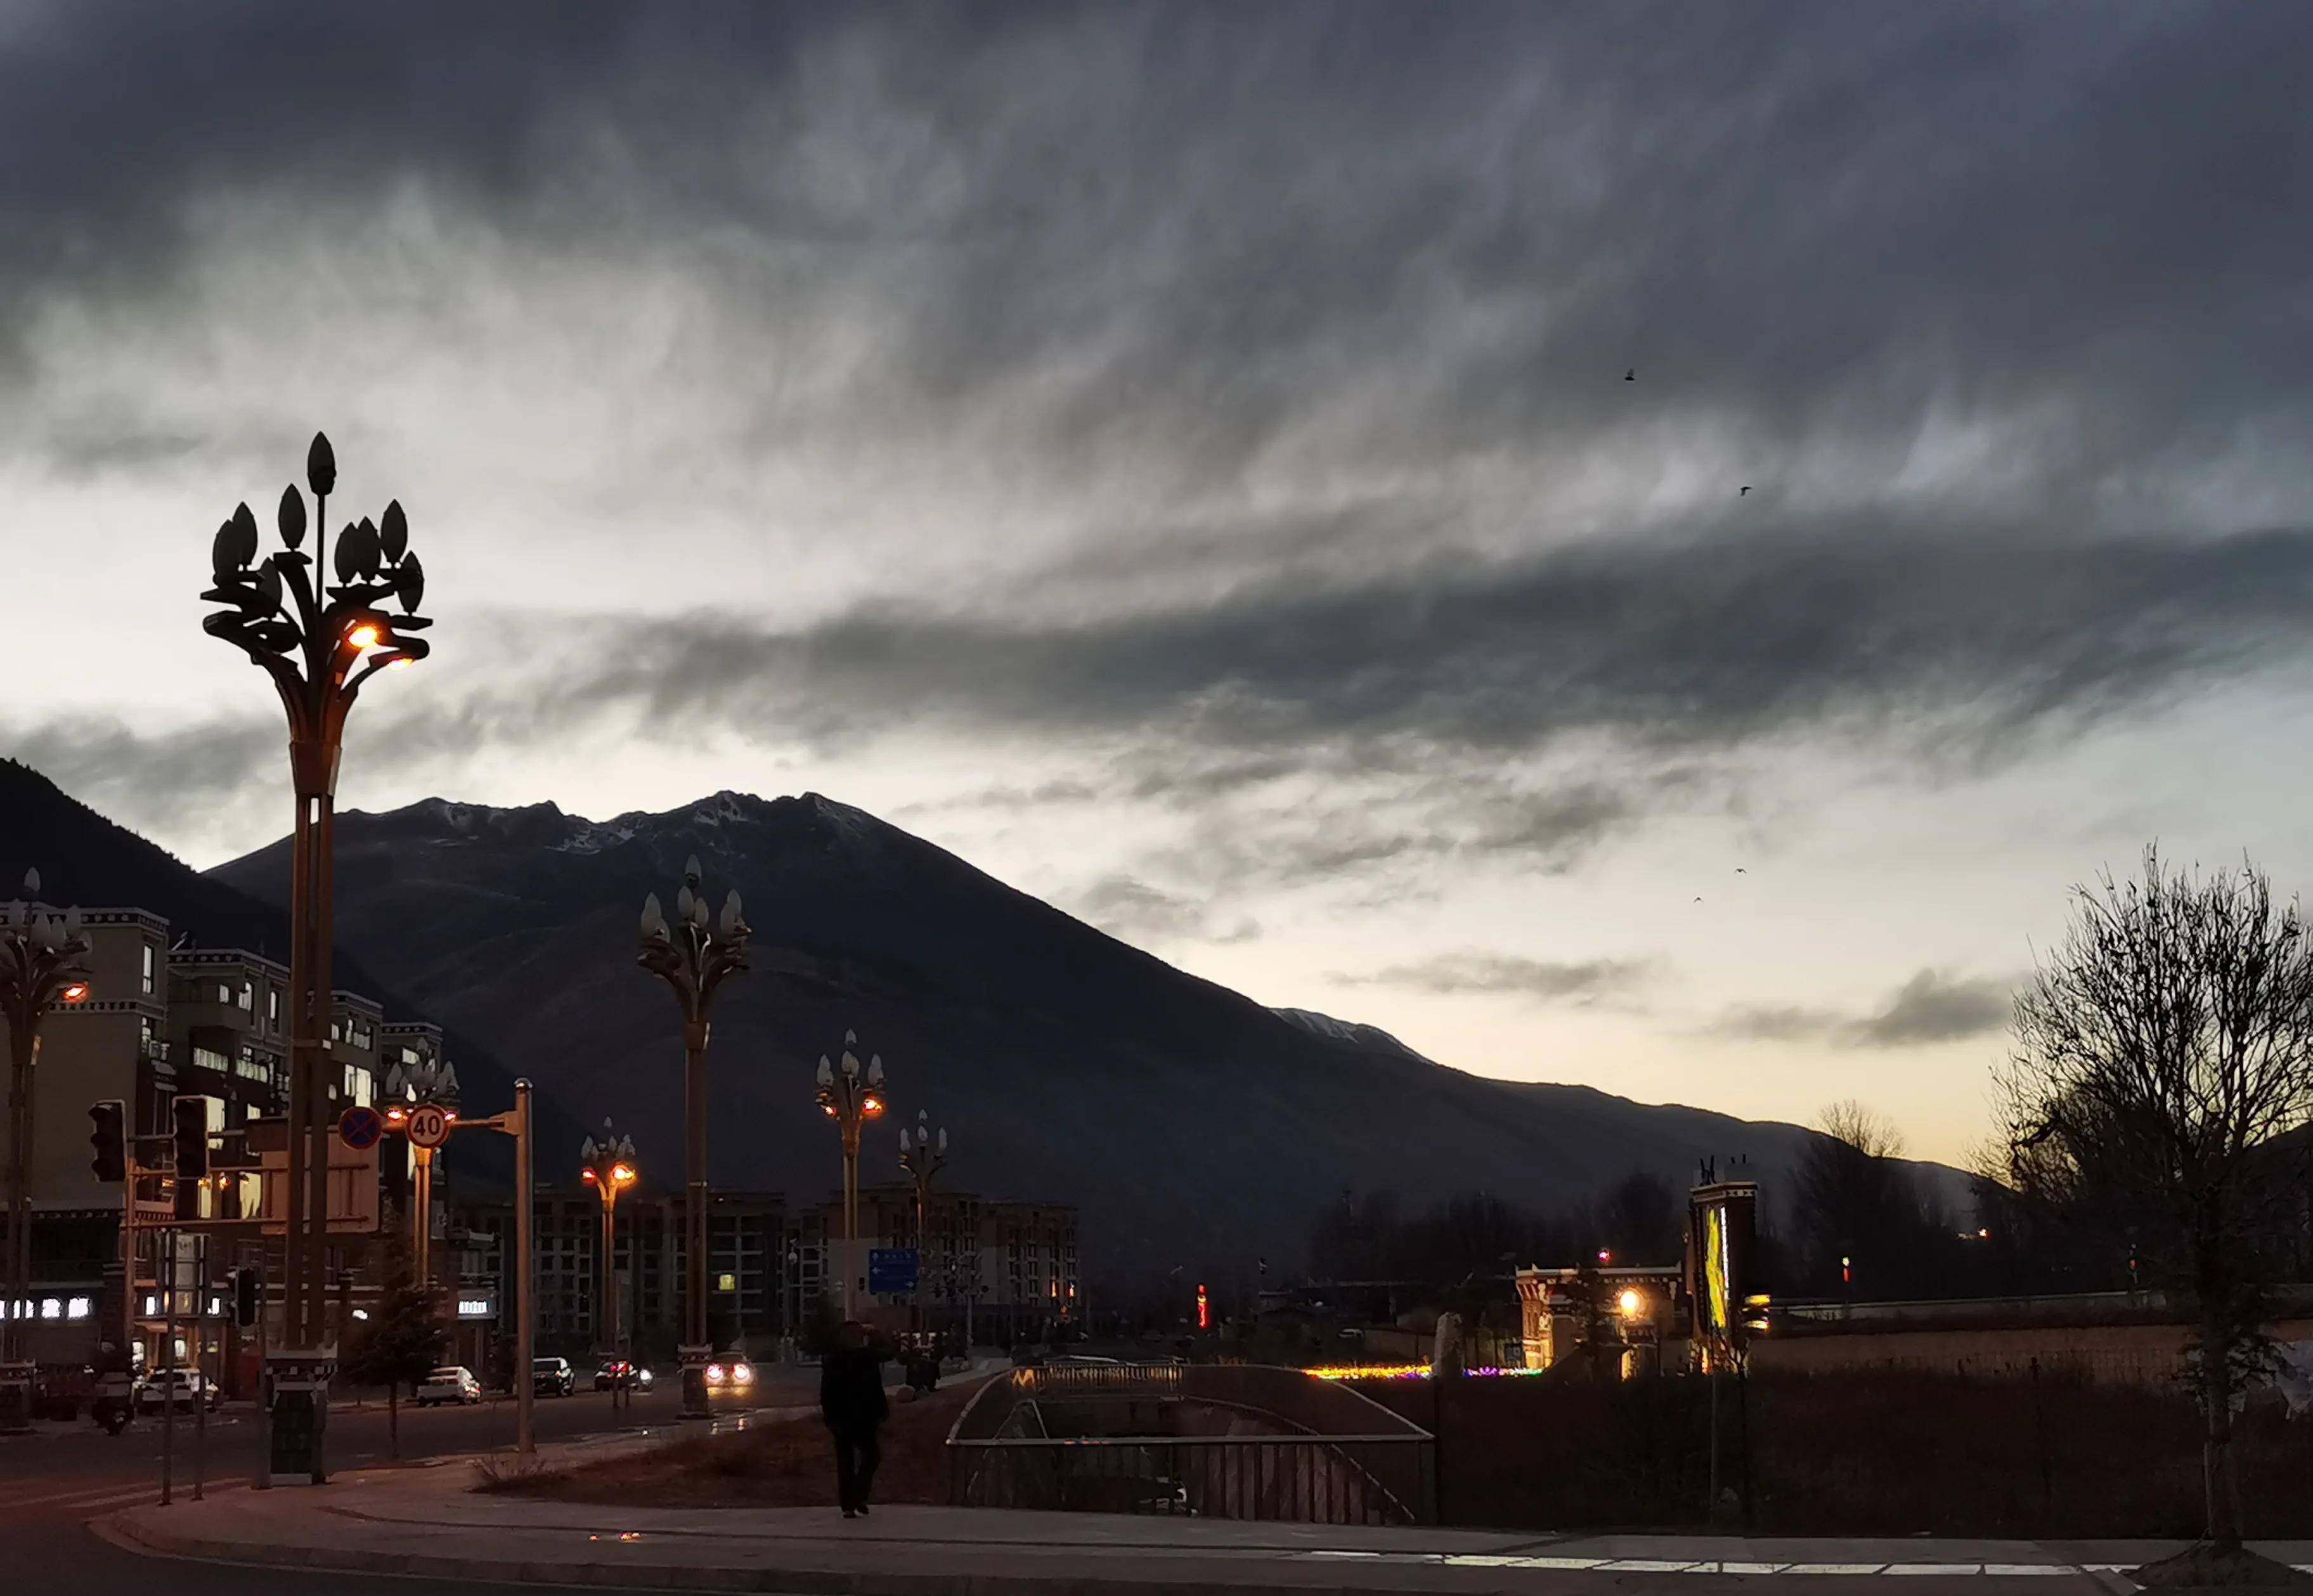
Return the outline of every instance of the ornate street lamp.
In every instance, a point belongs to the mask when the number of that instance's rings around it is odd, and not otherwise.
[[[242,648],[272,680],[286,713],[295,810],[291,895],[291,1066],[286,1215],[285,1345],[272,1349],[276,1476],[309,1472],[315,1484],[326,1478],[321,1444],[335,1348],[325,1343],[324,1257],[327,1221],[329,1025],[330,1020],[334,797],[345,721],[363,683],[376,672],[426,658],[423,569],[409,550],[406,516],[396,499],[378,519],[347,524],[338,537],[331,583],[327,571],[327,498],[336,486],[336,463],[326,436],[316,433],[306,463],[315,551],[302,551],[309,526],[306,505],[295,484],[285,489],[276,513],[281,548],[261,559],[258,525],[245,502],[218,528],[212,548],[213,585],[201,597],[224,607],[203,619],[203,630]],[[381,607],[390,599],[403,612],[397,619]]]
[[[32,1135],[34,1070],[40,1054],[41,1021],[52,1008],[86,1001],[89,971],[81,959],[91,948],[77,908],[55,911],[38,903],[41,885],[37,870],[28,870],[23,882],[28,898],[0,906],[0,1018],[8,1027],[11,1054],[9,1099],[9,1220],[4,1296],[0,1298],[0,1430],[29,1429],[32,1366],[26,1360],[25,1331],[30,1305],[30,1151]]]
[[[933,1178],[946,1161],[948,1138],[944,1127],[935,1134],[929,1124],[928,1110],[920,1108],[913,1139],[904,1125],[900,1132],[900,1164],[913,1184],[915,1202],[915,1244],[918,1250],[917,1288],[911,1298],[911,1328],[919,1332],[922,1327],[921,1301],[927,1267],[928,1228],[929,1203]]]
[[[441,1107],[454,1122],[460,1089],[453,1065],[430,1056],[414,1064],[397,1063],[389,1070],[383,1087],[388,1102],[383,1115],[395,1130],[406,1125],[410,1108],[422,1106]],[[413,1143],[413,1220],[412,1258],[414,1276],[429,1297],[434,1284],[431,1271],[432,1166],[436,1149]]]
[[[618,1298],[613,1261],[615,1204],[620,1192],[638,1179],[635,1149],[630,1137],[615,1134],[611,1118],[603,1118],[602,1141],[590,1136],[581,1144],[582,1179],[594,1189],[602,1203],[600,1345],[605,1359],[615,1359],[620,1349]]]
[[[708,1313],[708,1186],[707,1155],[707,1054],[712,999],[726,976],[746,969],[747,927],[737,890],[731,890],[711,930],[699,861],[695,854],[688,859],[671,926],[655,894],[646,897],[641,914],[639,965],[667,982],[682,1010],[685,1052],[685,1164],[686,1196],[685,1344],[680,1349],[683,1417],[708,1417],[707,1367],[711,1354]]]
[[[850,1049],[857,1045],[856,1033],[847,1030],[840,1070],[822,1054],[817,1065],[817,1099],[825,1113],[836,1120],[840,1132],[843,1160],[844,1252],[841,1295],[842,1313],[847,1321],[853,1318],[858,1216],[858,1157],[861,1128],[865,1121],[882,1115],[884,1107],[883,1067],[879,1056],[872,1055],[864,1069]]]

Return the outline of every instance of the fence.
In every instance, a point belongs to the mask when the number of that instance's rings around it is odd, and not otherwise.
[[[1025,1368],[987,1384],[959,1416],[948,1437],[949,1500],[958,1505],[1191,1514],[1236,1519],[1372,1524],[1432,1521],[1435,1515],[1435,1457],[1431,1436],[1417,1424],[1358,1393],[1292,1370],[1260,1365],[1118,1365]],[[1111,1412],[1121,1405],[1129,1424],[1160,1423],[1172,1428],[1221,1419],[1229,1433],[1051,1435],[1044,1404],[1062,1402]]]

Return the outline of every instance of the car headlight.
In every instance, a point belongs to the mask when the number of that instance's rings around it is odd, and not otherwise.
[[[706,1369],[706,1380],[710,1385],[717,1385],[723,1383],[726,1374],[724,1367],[718,1363],[710,1363]]]
[[[744,1363],[740,1363],[734,1366],[733,1374],[736,1383],[742,1385],[752,1384],[755,1374],[751,1366]]]

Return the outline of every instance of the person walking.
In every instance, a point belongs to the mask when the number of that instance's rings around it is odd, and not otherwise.
[[[881,1374],[884,1353],[871,1343],[866,1327],[857,1320],[845,1322],[822,1363],[821,1404],[823,1419],[831,1434],[835,1452],[839,1500],[846,1520],[867,1513],[870,1486],[880,1459],[879,1429],[890,1412]]]

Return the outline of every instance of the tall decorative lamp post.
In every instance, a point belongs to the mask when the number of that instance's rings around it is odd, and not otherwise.
[[[272,679],[286,714],[295,806],[291,893],[291,1066],[286,1183],[284,1342],[271,1355],[271,1478],[325,1480],[323,1440],[335,1347],[326,1339],[325,1247],[327,1220],[329,1024],[330,1020],[334,797],[345,721],[363,684],[376,672],[426,658],[423,569],[409,550],[406,516],[397,499],[373,523],[365,516],[343,527],[335,547],[334,582],[327,582],[327,500],[336,483],[336,462],[326,436],[315,435],[306,463],[315,551],[303,552],[309,525],[306,504],[295,484],[284,489],[276,516],[281,548],[261,559],[257,522],[245,502],[218,528],[212,547],[213,586],[200,596],[224,607],[205,617],[202,630],[242,649]],[[404,613],[391,618],[382,606],[390,599]]]
[[[928,1110],[920,1110],[912,1140],[909,1129],[903,1126],[900,1133],[900,1164],[913,1184],[915,1204],[915,1244],[919,1253],[916,1291],[911,1301],[911,1330],[922,1331],[921,1301],[928,1262],[925,1254],[928,1247],[929,1204],[933,1178],[946,1161],[948,1139],[944,1127],[935,1134],[929,1124]]]
[[[395,1064],[388,1072],[384,1089],[390,1101],[383,1114],[389,1124],[399,1128],[407,1122],[409,1108],[424,1106],[443,1107],[454,1120],[459,1086],[453,1065],[431,1057],[413,1065]],[[432,1165],[436,1149],[413,1142],[412,1258],[414,1277],[430,1296],[434,1283],[431,1272]]]
[[[614,1262],[615,1206],[619,1193],[637,1180],[636,1152],[630,1138],[615,1133],[611,1118],[603,1118],[602,1140],[588,1136],[581,1146],[582,1179],[596,1192],[602,1204],[600,1345],[606,1360],[615,1359],[620,1348],[620,1315]]]
[[[880,1116],[884,1110],[884,1071],[879,1056],[872,1055],[864,1069],[851,1049],[857,1045],[856,1033],[847,1030],[840,1070],[822,1054],[817,1066],[817,1099],[825,1113],[837,1121],[842,1150],[844,1175],[843,1196],[844,1230],[841,1300],[844,1318],[853,1318],[856,1289],[858,1192],[857,1166],[861,1129],[865,1121]]]
[[[707,1058],[711,1001],[724,978],[746,968],[747,927],[736,889],[730,891],[711,930],[699,860],[694,854],[687,861],[671,925],[655,894],[646,897],[641,917],[639,965],[667,982],[681,1009],[685,1052],[685,1165],[686,1195],[685,1345],[680,1348],[682,1416],[702,1418],[708,1415],[707,1367],[711,1354],[708,1313],[708,1186],[707,1156]]]
[[[30,899],[0,905],[0,1020],[6,1024],[10,1045],[9,1123],[9,1217],[4,1295],[0,1301],[0,1431],[29,1430],[33,1367],[27,1358],[26,1318],[30,1309],[30,1160],[33,1127],[33,1086],[43,1018],[53,1007],[86,1001],[88,971],[81,957],[91,948],[77,908],[57,912],[37,903],[41,885],[37,870],[27,870],[23,887]],[[134,1291],[134,1260],[124,1257],[124,1293]]]

